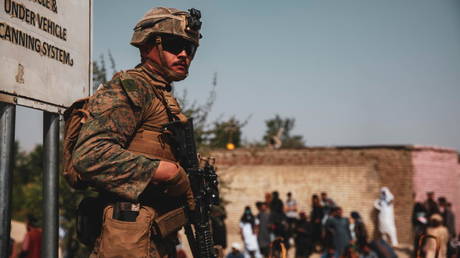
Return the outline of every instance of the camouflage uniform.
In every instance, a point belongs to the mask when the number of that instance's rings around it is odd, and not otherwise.
[[[127,150],[130,142],[143,121],[143,116],[150,105],[161,105],[160,100],[154,95],[153,86],[164,90],[172,88],[160,75],[150,72],[145,68],[145,64],[140,64],[136,70],[155,81],[157,85],[149,85],[144,78],[134,77],[122,80],[120,72],[116,75],[90,98],[89,107],[90,118],[85,122],[80,133],[73,158],[76,169],[81,172],[82,179],[99,188],[133,202],[139,201],[139,197],[149,183],[153,172],[158,166],[160,160],[144,155],[140,155]],[[157,116],[164,116],[165,108],[163,108]]]
[[[142,63],[134,70],[138,76],[130,76],[124,79],[121,73],[115,75],[112,80],[105,84],[90,98],[88,109],[90,115],[81,130],[74,154],[74,165],[79,172],[83,181],[97,188],[103,196],[107,196],[111,199],[116,198],[133,202],[138,202],[155,208],[156,214],[159,215],[183,204],[176,199],[164,195],[160,186],[151,184],[152,173],[158,166],[160,159],[166,160],[168,158],[154,156],[129,150],[134,135],[138,135],[147,121],[153,124],[157,123],[159,127],[168,120],[167,109],[155,94],[154,87],[166,95],[170,94],[171,86],[160,75],[150,72]],[[175,247],[175,239],[170,240],[156,239],[154,245],[152,243],[150,252],[158,255],[152,257],[167,257]],[[98,245],[97,243],[92,257],[96,257]]]
[[[138,47],[148,42],[149,38],[155,37],[163,64],[157,64],[146,58],[134,69],[115,74],[111,81],[103,85],[89,100],[87,107],[88,114],[79,134],[72,157],[73,166],[77,170],[82,181],[98,190],[104,196],[108,196],[118,202],[119,200],[140,203],[141,207],[148,207],[153,210],[155,216],[163,214],[184,204],[184,197],[172,197],[167,195],[161,185],[150,181],[161,160],[177,162],[172,152],[172,148],[164,134],[163,125],[173,120],[186,121],[186,117],[182,114],[178,103],[172,95],[170,81],[183,80],[170,70],[164,69],[161,38],[157,35],[171,34],[190,41],[197,47],[199,38],[200,14],[193,19],[193,14],[170,8],[154,8],[147,13],[136,26],[131,44]],[[154,238],[148,246],[150,257],[168,257],[175,252],[175,237]],[[91,257],[107,257],[107,253],[98,252],[102,236],[99,236]],[[114,255],[108,257],[137,257],[130,254]],[[120,240],[120,245],[123,249],[124,241]],[[104,219],[108,216],[104,210]]]

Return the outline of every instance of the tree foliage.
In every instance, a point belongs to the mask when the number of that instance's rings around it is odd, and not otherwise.
[[[274,118],[265,121],[266,127],[266,131],[263,140],[269,145],[273,145],[278,138],[281,142],[281,148],[301,148],[305,147],[305,142],[304,144],[303,136],[299,135],[291,135],[292,130],[295,125],[295,118],[283,118],[277,114]]]
[[[247,124],[248,120],[242,121],[238,120],[234,115],[227,120],[223,121],[215,121],[210,131],[209,148],[224,148],[230,143],[234,145],[237,148],[241,147],[242,133],[241,129]]]
[[[15,142],[14,150],[15,160],[15,168],[13,172],[12,203],[12,218],[21,221],[25,221],[27,214],[31,213],[41,221],[42,221],[42,186],[43,172],[42,149],[41,145],[36,146],[30,153],[20,151],[19,143]]]

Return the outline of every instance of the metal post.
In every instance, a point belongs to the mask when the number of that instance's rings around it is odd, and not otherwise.
[[[14,148],[15,116],[16,106],[11,104],[4,103],[0,103],[0,241],[0,257],[7,257],[10,236],[11,224],[11,204],[12,182],[12,175],[14,155]]]
[[[51,113],[45,111],[43,121],[44,125],[43,129],[44,157],[43,195],[44,199],[43,205],[44,217],[44,231],[42,239],[42,257],[48,257],[53,258],[58,257],[58,184],[59,152],[59,115]]]

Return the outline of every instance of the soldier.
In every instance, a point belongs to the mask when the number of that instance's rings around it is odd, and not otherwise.
[[[171,141],[168,137],[169,132],[163,125],[176,121],[186,122],[187,118],[172,94],[172,82],[185,79],[188,74],[188,69],[199,43],[201,23],[199,10],[191,9],[187,12],[171,8],[158,7],[149,10],[135,26],[131,44],[140,49],[141,63],[133,69],[115,74],[111,81],[101,86],[89,100],[86,120],[81,129],[72,158],[72,162],[82,181],[95,188],[104,202],[103,218],[101,232],[95,243],[91,257],[174,257],[177,240],[177,232],[185,223],[183,205],[193,211],[195,204],[188,177],[177,161]]]

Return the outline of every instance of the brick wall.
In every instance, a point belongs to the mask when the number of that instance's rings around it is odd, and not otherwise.
[[[232,232],[236,231],[235,226],[245,205],[252,203],[263,198],[263,193],[278,190],[284,199],[286,191],[291,191],[300,203],[302,209],[309,211],[309,195],[326,190],[345,210],[346,214],[352,209],[360,211],[364,216],[369,228],[373,228],[369,209],[372,200],[378,199],[378,189],[383,186],[388,186],[395,196],[395,214],[399,240],[403,243],[411,243],[412,233],[410,220],[412,211],[414,183],[419,189],[424,189],[422,182],[427,181],[418,177],[423,174],[420,163],[426,158],[421,154],[417,156],[416,153],[422,153],[423,148],[408,146],[369,146],[363,147],[308,148],[299,150],[253,150],[249,149],[232,151],[217,151],[213,153],[217,160],[217,164],[220,168],[219,172],[230,187],[224,195],[231,203],[228,207],[231,215],[228,222]],[[447,188],[459,188],[457,179],[457,187],[452,182]],[[459,177],[458,165],[456,172],[445,172],[439,173],[455,173]],[[454,162],[452,157],[448,162]],[[450,194],[456,194],[453,189]],[[446,161],[439,161],[441,165]],[[302,180],[292,179],[298,177]],[[458,208],[460,205],[453,204]]]
[[[297,200],[299,211],[304,211],[309,214],[311,207],[311,195],[326,191],[333,200],[344,209],[344,214],[348,216],[351,211],[359,211],[372,234],[374,227],[372,220],[373,202],[378,194],[379,182],[379,177],[373,166],[309,166],[289,165],[285,166],[277,165],[267,166],[256,165],[252,166],[236,166],[228,167],[219,173],[226,186],[222,191],[226,199],[231,202],[226,206],[228,214],[227,224],[229,235],[229,242],[239,241],[238,228],[239,220],[246,205],[250,206],[256,214],[255,201],[263,201],[265,192],[279,191],[281,199],[285,200],[287,192],[292,192],[293,197]]]
[[[435,198],[442,196],[446,197],[448,201],[453,203],[453,209],[455,214],[460,214],[460,167],[458,161],[458,153],[452,150],[447,149],[423,147],[418,147],[412,152],[412,156],[414,168],[414,191],[416,194],[416,201],[424,201],[426,198],[426,192],[431,191],[435,192]],[[457,218],[457,233],[460,229],[460,218]]]

